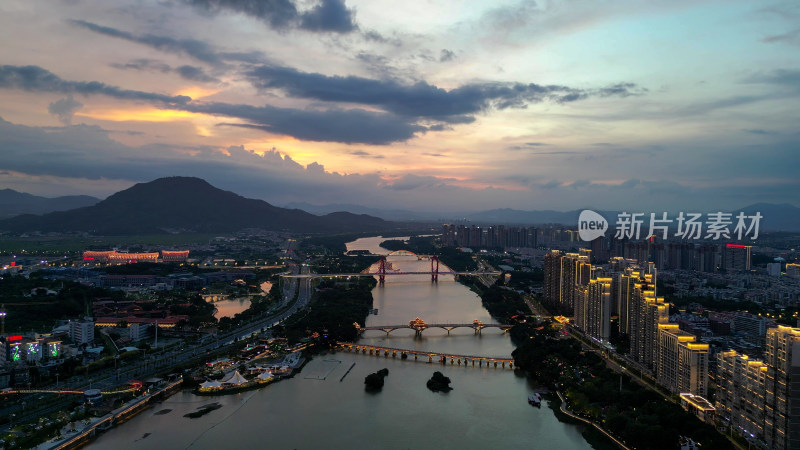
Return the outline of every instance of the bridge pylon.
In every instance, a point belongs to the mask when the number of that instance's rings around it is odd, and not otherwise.
[[[383,255],[380,260],[378,270],[379,280],[379,284],[384,284],[385,280],[386,272],[386,264],[387,264],[385,255],[384,257]]]
[[[431,281],[434,282],[438,282],[439,266],[439,260],[438,256],[434,255],[430,258],[431,264]]]

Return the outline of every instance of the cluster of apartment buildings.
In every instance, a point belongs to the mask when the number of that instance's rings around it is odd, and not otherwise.
[[[507,227],[503,225],[490,226],[485,228],[473,225],[469,227],[464,225],[444,224],[442,228],[442,241],[444,246],[475,247],[487,248],[526,247],[534,248],[538,246],[538,229],[533,227]]]
[[[555,249],[545,256],[544,275],[544,301],[562,313],[574,313],[574,325],[587,336],[603,344],[608,344],[612,315],[619,315],[619,332],[630,336],[631,346],[629,359],[642,371],[653,376],[658,383],[672,393],[705,401],[709,385],[709,345],[697,341],[697,335],[681,329],[680,324],[669,322],[669,305],[656,293],[657,269],[653,262],[641,266],[637,260],[614,257],[605,267],[590,263],[590,249],[574,253],[563,253]],[[779,327],[766,329],[766,359],[756,362],[734,351],[724,352],[720,358],[716,381],[722,394],[717,396],[717,407],[723,420],[729,420],[732,427],[742,433],[751,434],[771,449],[800,449],[800,335],[800,328]],[[764,326],[764,322],[754,321],[748,316],[715,317],[715,321],[731,320],[739,328]]]
[[[778,450],[791,449],[800,449],[800,328],[780,326],[767,330],[764,360],[756,360],[732,350],[720,353],[717,358],[717,384],[716,403],[719,416],[728,421],[732,429],[749,438],[762,442],[768,447]]]

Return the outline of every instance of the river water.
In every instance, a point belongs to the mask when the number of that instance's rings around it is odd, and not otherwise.
[[[188,392],[179,393],[104,434],[90,445],[95,448],[187,448],[206,449],[237,448],[306,449],[369,448],[405,449],[412,448],[472,448],[485,447],[590,449],[577,427],[560,423],[548,408],[537,409],[527,404],[527,396],[532,390],[527,380],[508,369],[453,366],[339,352],[315,357],[296,377],[256,390],[232,396],[198,397]],[[388,276],[385,285],[376,287],[373,293],[378,314],[367,317],[366,326],[401,324],[419,316],[429,323],[471,323],[475,318],[488,323],[494,322],[481,304],[478,296],[449,276],[441,276],[435,285],[427,275]],[[398,330],[387,336],[381,331],[367,331],[359,342],[390,347],[427,350],[448,353],[508,358],[513,348],[509,338],[498,329],[485,329],[480,336],[467,329],[456,329],[448,336],[445,330],[428,329],[417,339],[412,330]],[[389,256],[392,267],[405,271],[429,270],[430,262],[411,256]],[[453,390],[448,393],[432,393],[424,385],[436,369],[452,379]],[[389,369],[383,390],[376,394],[365,393],[363,381],[365,376],[382,368]],[[348,244],[348,250],[365,249],[378,253],[388,253],[377,245],[384,239],[376,237],[360,239]],[[223,407],[197,419],[184,418],[185,414],[212,402],[219,402]],[[339,381],[354,362],[354,367],[344,379]]]

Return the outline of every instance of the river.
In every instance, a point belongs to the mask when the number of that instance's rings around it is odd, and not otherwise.
[[[205,449],[238,448],[313,449],[352,448],[474,448],[487,447],[590,449],[577,427],[560,423],[547,407],[533,408],[526,401],[531,388],[526,379],[507,369],[452,366],[339,352],[315,357],[296,377],[256,390],[232,396],[198,397],[187,391],[177,394],[104,434],[90,445],[94,448],[188,448]],[[441,276],[435,285],[426,275],[388,276],[385,285],[376,287],[373,293],[378,314],[369,316],[365,325],[403,324],[418,316],[429,322],[469,323],[476,319],[493,322],[478,296],[449,276]],[[480,336],[467,329],[456,329],[448,336],[445,330],[427,329],[419,339],[409,330],[398,330],[387,336],[381,331],[367,331],[359,342],[386,346],[508,358],[513,348],[509,337],[496,329],[485,329]],[[375,394],[365,393],[363,381],[365,376],[384,367],[390,370],[383,390]],[[393,267],[406,271],[426,271],[430,263],[412,256],[389,256]],[[448,393],[432,393],[424,385],[436,369],[451,378],[453,390]],[[348,249],[366,249],[378,253],[388,253],[378,245],[383,238],[361,238],[348,244]],[[197,419],[182,417],[200,406],[218,401],[223,407]],[[353,370],[340,382],[341,378],[354,362]]]
[[[240,297],[232,299],[222,300],[214,303],[215,309],[214,316],[217,320],[226,317],[231,318],[240,313],[248,309],[251,305],[251,301],[249,297]],[[261,293],[260,295],[267,295],[272,287],[272,283],[268,282],[262,282],[259,286]]]

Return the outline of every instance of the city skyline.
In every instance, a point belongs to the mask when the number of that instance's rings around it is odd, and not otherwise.
[[[611,6],[585,2],[485,2],[458,8],[446,1],[395,5],[337,0],[256,2],[221,0],[109,3],[87,1],[7,3],[1,6],[0,93],[0,186],[40,195],[87,194],[103,197],[137,183],[172,175],[198,176],[223,189],[278,204],[293,202],[338,203],[444,212],[510,207],[517,209],[733,209],[760,202],[798,204],[796,102],[800,92],[798,7],[788,2],[618,2]]]

